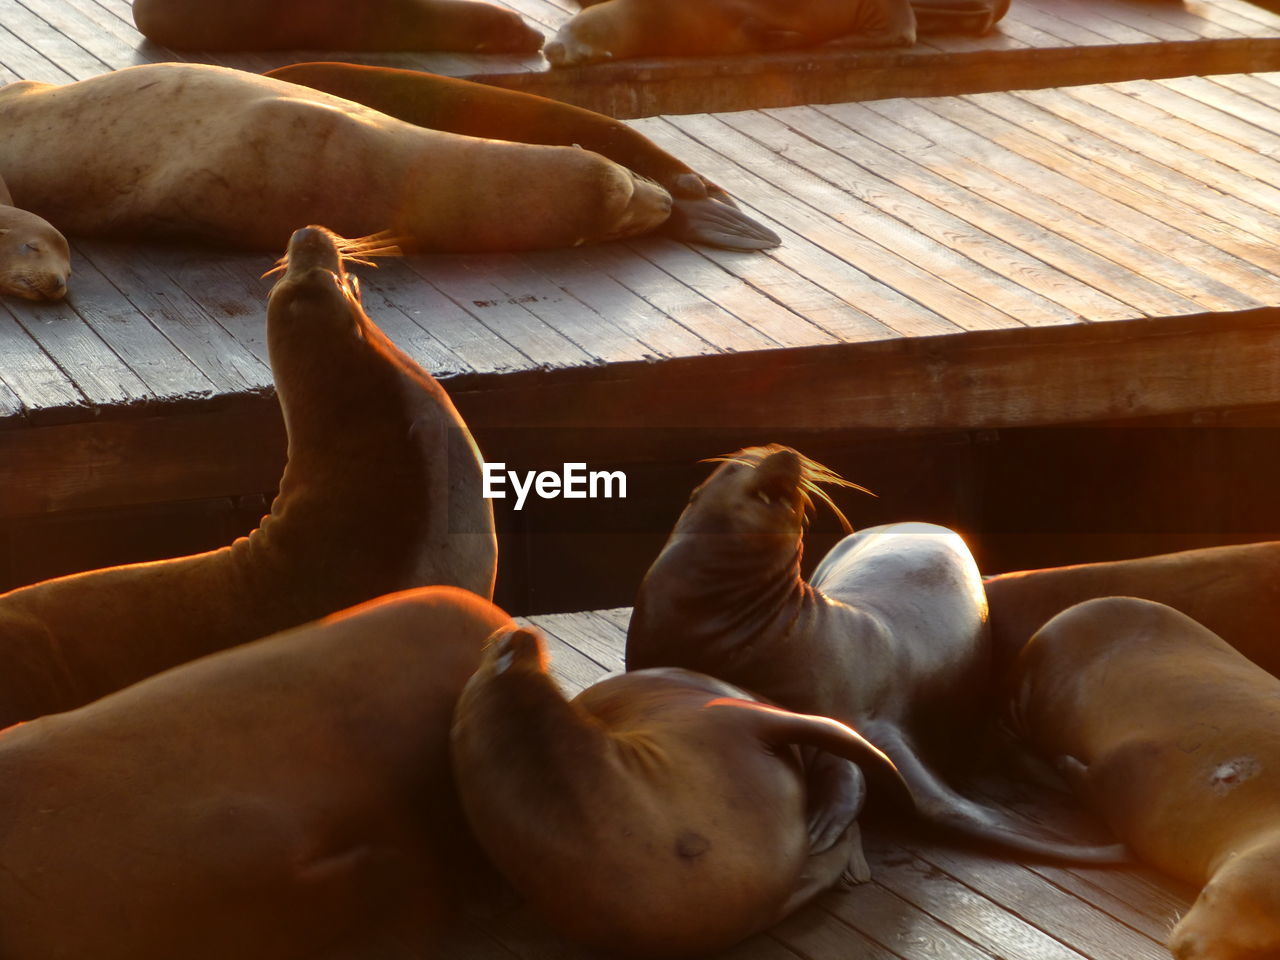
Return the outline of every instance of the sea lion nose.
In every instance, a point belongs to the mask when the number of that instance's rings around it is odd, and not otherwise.
[[[565,47],[562,41],[558,40],[553,40],[545,44],[543,51],[545,57],[550,64],[558,66],[565,64],[566,54]]]

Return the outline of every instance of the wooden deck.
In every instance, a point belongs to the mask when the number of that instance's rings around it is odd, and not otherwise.
[[[382,55],[318,53],[181,55],[144,41],[133,25],[129,0],[0,0],[0,82],[15,78],[63,82],[138,63],[186,59],[207,60],[258,72],[298,60],[347,59],[466,76],[562,99],[622,117],[943,94],[1199,74],[1280,70],[1280,15],[1240,0],[1015,0],[1010,12],[988,37],[932,36],[909,48],[874,51],[816,50],[709,60],[642,60],[551,71],[543,57],[473,56],[447,53]],[[549,36],[578,9],[572,0],[499,0]]]
[[[636,120],[636,127],[725,186],[783,237],[783,246],[763,254],[733,254],[656,239],[519,255],[414,257],[364,272],[366,307],[400,345],[445,381],[492,460],[690,460],[709,451],[674,449],[672,428],[730,429],[750,443],[769,439],[773,430],[964,430],[1095,421],[1280,402],[1280,244],[1280,75],[1237,75]],[[0,518],[272,490],[284,452],[263,339],[266,255],[77,241],[70,296],[58,305],[4,300],[0,313]]]
[[[1073,868],[1013,863],[924,835],[916,825],[863,817],[862,824],[873,880],[850,890],[831,892],[783,923],[721,955],[728,960],[1033,960],[1168,960],[1162,942],[1193,891],[1148,869]],[[570,694],[619,669],[628,609],[530,618],[548,634],[553,673]],[[524,908],[507,908],[487,917],[449,946],[448,955],[456,960],[518,956],[525,960],[586,960],[590,955],[557,940]],[[1028,811],[1028,804],[1013,802],[1011,808]],[[1026,797],[1018,787],[1005,795]]]

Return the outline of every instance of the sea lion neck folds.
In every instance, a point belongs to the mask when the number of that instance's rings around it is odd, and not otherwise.
[[[491,505],[480,496],[480,456],[471,437],[439,383],[390,343],[362,310],[353,285],[345,281],[336,237],[320,227],[296,231],[289,252],[300,260],[286,270],[267,308],[268,349],[288,435],[288,457],[278,494],[258,529],[229,546],[194,556],[87,572],[21,588],[0,596],[0,652],[7,666],[0,680],[0,726],[79,705],[179,663],[280,630],[395,590],[446,583],[490,597],[497,564]]]

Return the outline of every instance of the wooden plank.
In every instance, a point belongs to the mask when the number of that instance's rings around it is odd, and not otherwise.
[[[1178,309],[1170,298],[1152,289],[1156,283],[1174,293],[1178,299],[1214,310],[1247,308],[1254,301],[1163,253],[1151,236],[1152,224],[1093,191],[1081,189],[1060,173],[1001,148],[934,111],[935,101],[895,101],[867,103],[868,110],[946,146],[930,149],[919,159],[965,186],[980,185],[989,198],[1034,217],[1046,227],[1081,242],[1133,271],[1134,282],[1151,281],[1143,290],[1154,295],[1145,310],[1152,315],[1171,314]]]
[[[166,276],[131,254],[128,247],[103,242],[81,243],[80,248],[87,258],[121,290],[131,303],[157,327],[212,382],[220,394],[269,393],[272,381],[268,367],[216,323],[182,290]]]
[[[1083,199],[1086,206],[1152,247],[1166,251],[1215,285],[1222,300],[1220,308],[1231,309],[1273,303],[1280,299],[1280,283],[1272,272],[1228,254],[1218,246],[1195,237],[1187,222],[1195,218],[1182,205],[1168,202],[1161,194],[1134,189],[1134,184],[1104,168],[1078,162],[1078,157],[986,109],[986,101],[969,98],[950,98],[945,101],[931,101],[930,110],[1007,149],[1020,160],[1026,160],[1058,173],[1061,182],[1072,182],[1092,192]],[[1202,225],[1211,226],[1212,221],[1202,221]]]
[[[857,163],[902,191],[902,195],[937,208],[940,216],[954,218],[955,224],[946,220],[940,229],[955,230],[960,237],[970,233],[972,227],[1003,242],[1009,249],[1025,252],[1026,260],[1016,257],[1009,267],[1021,284],[1028,285],[1088,320],[1112,320],[1132,318],[1137,306],[1121,302],[1129,292],[1129,272],[1089,250],[1044,230],[1040,225],[997,204],[984,202],[979,196],[910,159],[915,151],[899,143],[899,153],[859,133],[861,118],[838,106],[784,108],[770,114],[786,122],[795,114],[830,151]],[[881,119],[870,114],[871,122]]]
[[[82,79],[100,74],[111,69],[110,65],[63,36],[59,30],[32,12],[18,0],[5,0],[4,24],[8,29],[61,68],[74,79]]]
[[[864,845],[875,882],[923,912],[935,917],[969,940],[999,957],[1033,957],[1037,960],[1087,960],[1087,955],[1055,938],[1027,919],[1005,909],[992,893],[961,881],[919,857],[913,849],[907,849],[899,833],[888,834],[867,830],[864,834]]]
[[[602,244],[591,251],[592,259],[603,267],[613,279],[691,333],[714,347],[717,352],[765,349],[776,346],[776,342],[719,306],[715,296],[693,287],[693,280],[687,276],[680,276],[677,283],[662,267],[671,263],[666,258],[667,254],[682,267],[690,264],[675,244],[663,238],[648,237],[623,244]]]
[[[68,376],[39,346],[15,319],[6,300],[0,301],[0,357],[4,357],[4,365],[0,372],[0,380],[8,388],[1,394],[9,407],[14,396],[21,402],[23,414],[32,421],[57,422],[84,417],[88,409],[85,397]],[[6,490],[5,509],[13,509],[14,500],[11,491]],[[0,491],[7,488],[1,483]]]
[[[518,300],[492,284],[476,266],[473,259],[465,255],[443,255],[432,258],[429,278],[425,274],[426,269],[416,258],[405,261],[410,268],[432,284],[466,311],[536,363],[552,367],[588,364],[598,360],[578,345],[528,311]]]
[[[94,408],[128,407],[155,397],[137,376],[85,322],[67,300],[36,303],[15,298],[6,301],[7,310],[31,338],[74,382],[76,388]]]
[[[689,135],[682,127],[690,118],[666,117],[636,122],[641,131],[716,181],[736,197],[750,197],[750,211],[760,211],[782,238],[782,245],[768,254],[849,302],[847,291],[857,290],[857,304],[851,304],[897,332],[915,336],[956,331],[959,325],[883,282],[852,261],[861,253],[881,265],[891,266],[890,259],[879,255],[873,244],[859,240],[829,218],[796,201],[789,194]],[[909,266],[901,266],[902,273],[913,274]]]
[[[932,960],[944,957],[948,960],[987,960],[994,955],[960,935],[948,925],[946,915],[936,918],[889,891],[876,881],[824,896],[820,902],[831,917],[900,956],[912,960]],[[1001,956],[1016,956],[1010,952]]]
[[[814,236],[823,236],[823,248],[964,329],[987,329],[1016,325],[1018,321],[965,288],[971,263],[913,230],[904,230],[902,224],[805,170],[782,152],[775,153],[741,134],[720,117],[706,114],[667,118],[669,122],[743,168],[790,199],[808,205],[799,216],[814,223]],[[976,286],[989,298],[992,290],[978,282]]]
[[[535,251],[525,256],[524,261],[540,272],[552,283],[603,316],[607,316],[613,324],[647,348],[656,357],[689,356],[715,352],[715,347],[673,321],[608,274],[604,263],[596,255],[597,245],[589,245],[564,251]]]
[[[1237,195],[1247,198],[1268,210],[1274,211],[1279,190],[1271,185],[1280,171],[1280,161],[1242,148],[1231,140],[1175,116],[1156,111],[1132,98],[1106,87],[1084,87],[1067,91],[1068,95],[1104,110],[1171,143],[1184,154],[1196,154],[1204,168],[1204,181],[1213,185],[1230,184]],[[1222,171],[1221,175],[1214,176],[1215,171]]]
[[[666,272],[673,279],[688,286],[691,291],[730,313],[770,346],[803,346],[864,338],[869,335],[894,336],[893,331],[870,318],[769,255],[701,249],[697,251],[669,240],[655,239],[631,241],[630,248]],[[738,349],[748,346],[730,342],[718,345]]]
[[[1015,94],[987,94],[981,102],[986,109],[1072,152],[1095,170],[1113,170],[1122,175],[1128,188],[1137,190],[1141,196],[1162,204],[1173,202],[1173,211],[1166,221],[1242,259],[1276,272],[1280,269],[1280,253],[1275,244],[1280,241],[1280,221],[1242,199],[1207,190],[1202,183],[1143,154],[1117,147],[1115,143],[1032,103]]]
[[[965,219],[996,217],[998,225],[994,230],[1053,265],[1145,315],[1176,315],[1200,309],[1193,301],[1133,271],[1123,256],[1129,246],[1122,241],[1118,251],[1113,247],[1114,232],[1050,198],[1027,190],[1015,181],[984,168],[960,152],[949,149],[944,142],[928,139],[894,117],[892,111],[875,111],[865,104],[845,104],[816,108],[882,148],[896,152],[930,174],[929,186],[935,193],[941,183],[950,210]]]
[[[497,373],[527,368],[532,362],[530,358],[473,317],[429,283],[423,283],[423,276],[430,278],[434,273],[431,257],[418,260],[419,269],[416,273],[405,261],[383,261],[377,271],[362,273],[363,289],[379,292],[474,371],[481,373]]]
[[[68,295],[68,302],[89,327],[121,358],[155,398],[170,401],[213,397],[214,384],[155,326],[137,310],[110,280],[80,253],[77,246],[73,277]]]
[[[791,107],[784,120],[798,131],[792,135],[780,116],[753,111],[725,115],[724,121],[773,151],[784,152],[788,159],[833,184],[843,185],[870,209],[929,238],[942,249],[956,252],[947,275],[960,286],[955,274],[964,272],[964,287],[1008,315],[1030,326],[1077,321],[1077,311],[1063,308],[1034,289],[1038,273],[1047,273],[1045,266],[983,232],[975,232],[968,225],[877,175],[875,167],[864,167],[823,142],[821,132],[835,126],[817,111]],[[860,223],[865,221],[860,208],[856,213]],[[984,271],[970,277],[978,264]]]
[[[10,31],[4,23],[0,22],[0,60],[10,72],[16,74],[19,79],[50,83],[62,83],[74,79],[66,70],[44,55],[30,46],[18,35]]]
[[[127,42],[100,23],[88,17],[68,0],[6,0],[7,5],[21,5],[109,69],[115,69],[151,60],[138,50],[137,44]]]

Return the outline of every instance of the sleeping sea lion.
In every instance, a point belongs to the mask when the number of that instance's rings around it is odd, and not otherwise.
[[[871,528],[846,537],[825,556],[807,583],[800,576],[803,529],[812,494],[829,500],[818,484],[843,480],[789,448],[775,445],[745,449],[728,457],[692,495],[669,540],[642,580],[626,640],[627,669],[672,665],[701,671],[756,692],[788,709],[835,718],[857,730],[892,759],[908,786],[918,815],[957,832],[1013,851],[1072,861],[1115,862],[1126,858],[1120,845],[1092,846],[1029,835],[1030,826],[957,794],[933,769],[937,757],[961,755],[976,740],[991,692],[989,637],[980,575],[964,541],[947,528],[925,523],[903,523]]]
[[[499,6],[476,0],[215,0],[134,0],[132,9],[135,25],[147,39],[175,50],[234,51],[263,50],[322,49],[352,51],[391,51],[534,52],[542,47],[543,34],[524,23],[519,14]]]
[[[543,52],[553,67],[569,67],[594,62],[658,56],[719,56],[757,53],[827,44],[868,48],[913,45],[916,35],[915,15],[908,0],[653,0],[608,0],[587,6],[562,26]]]
[[[664,187],[674,200],[669,218],[657,229],[683,241],[741,250],[765,249],[781,243],[776,233],[740,212],[729,195],[621,120],[544,97],[466,80],[394,68],[320,62],[294,64],[268,71],[265,76],[304,85],[358,103],[415,125],[462,135],[549,145],[576,145],[599,154]]]
[[[1194,904],[1172,929],[1168,944],[1177,960],[1262,960],[1280,955],[1280,680],[1251,663],[1212,632],[1169,606],[1135,598],[1115,597],[1085,601],[1057,615],[1035,634],[1017,660],[1013,676],[1013,708],[1017,729],[1059,767],[1137,855],[1173,875],[1205,887]]]
[[[0,296],[15,296],[35,300],[59,300],[66,294],[66,282],[70,274],[70,251],[66,240],[60,232],[45,220],[25,210],[15,207],[4,181],[0,177]]]
[[[16,725],[0,733],[0,953],[7,960],[308,960],[333,943],[360,943],[386,926],[428,941],[462,875],[478,857],[456,799],[449,763],[449,727],[459,691],[478,664],[484,639],[509,620],[504,612],[466,590],[436,586],[381,598],[334,617],[176,667],[78,709]],[[367,956],[353,949],[334,956]]]
[[[858,880],[868,877],[855,824],[865,793],[863,774],[849,759],[893,774],[891,762],[854,731],[827,718],[804,716],[767,706],[739,688],[680,669],[645,670],[607,678],[568,701],[547,672],[543,639],[532,629],[504,629],[495,638],[459,701],[453,733],[455,773],[464,809],[478,839],[494,863],[555,929],[575,941],[616,954],[646,957],[692,956],[720,949],[775,923],[831,885],[851,867]]]
[[[1280,541],[1197,549],[1134,559],[1085,564],[1008,573],[988,578],[985,585],[990,605],[993,639],[999,668],[1006,671],[1030,636],[1055,614],[1083,600],[1108,596],[1131,596],[1152,600],[1174,607],[1205,626],[1263,668],[1280,676],[1280,645],[1274,637],[1273,625],[1280,621]]]
[[[449,583],[489,597],[495,580],[496,543],[490,502],[481,497],[480,453],[440,384],[392,345],[362,310],[354,281],[343,268],[343,258],[363,251],[318,227],[298,230],[289,244],[286,269],[270,294],[266,329],[271,362],[288,435],[288,461],[272,510],[253,533],[222,549],[182,558],[110,568],[56,579],[0,594],[0,725],[75,707],[174,665],[296,625],[388,592],[424,585]]]
[[[299,224],[322,223],[345,237],[390,231],[405,249],[464,252],[559,247],[647,232],[667,219],[671,198],[663,188],[592,152],[571,147],[510,143],[428,130],[303,86],[213,65],[172,63],[135,66],[61,86],[22,81],[0,87],[0,166],[16,201],[69,233],[124,238],[182,237],[250,248],[279,249]]]

